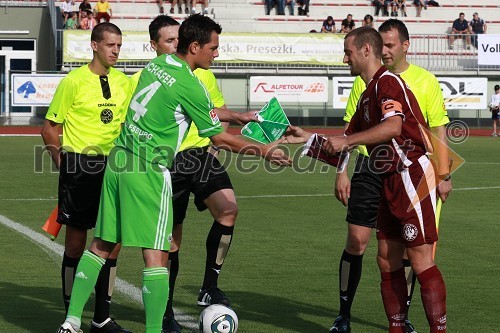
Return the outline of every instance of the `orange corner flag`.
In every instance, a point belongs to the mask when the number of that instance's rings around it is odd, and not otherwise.
[[[45,231],[50,235],[51,239],[52,240],[53,240],[57,237],[60,230],[62,226],[61,224],[57,222],[58,211],[58,207],[57,205],[46,221],[42,228]]]

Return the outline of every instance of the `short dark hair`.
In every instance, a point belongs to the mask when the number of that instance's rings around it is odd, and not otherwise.
[[[364,21],[367,21],[365,20],[370,19],[371,22],[373,22],[373,16],[369,14],[367,14],[366,16],[365,14]]]
[[[371,27],[365,26],[366,27],[361,27],[351,31],[345,36],[345,39],[353,37],[353,42],[355,46],[358,50],[366,44],[370,44],[377,59],[381,59],[382,55],[383,40],[380,34],[375,29]]]
[[[464,15],[465,17],[465,13],[464,12],[460,12],[459,15],[460,16]]]
[[[409,41],[409,34],[408,30],[406,26],[402,21],[395,19],[389,19],[382,23],[378,29],[379,32],[387,32],[393,29],[398,31],[399,37],[400,42],[402,43],[406,41]]]
[[[159,32],[162,28],[170,26],[175,26],[180,25],[180,23],[171,17],[167,15],[159,15],[150,23],[149,27],[149,31],[150,39],[156,42],[160,41],[159,40]]]
[[[189,16],[186,20],[184,20],[179,29],[179,39],[177,48],[177,52],[182,55],[188,54],[189,45],[194,42],[198,42],[202,47],[206,44],[210,42],[212,32],[219,34],[222,32],[222,27],[207,16],[199,14],[194,14]]]
[[[328,16],[326,20],[329,21],[333,21],[333,17],[332,16]]]
[[[115,24],[108,22],[104,22],[96,25],[92,31],[91,36],[91,41],[99,42],[103,40],[104,36],[104,32],[107,32],[119,35],[123,35],[120,29]]]
[[[494,86],[494,90],[499,90],[500,88],[500,84],[499,86],[498,84]]]
[[[93,12],[91,10],[87,10],[86,13],[86,15],[93,15]]]

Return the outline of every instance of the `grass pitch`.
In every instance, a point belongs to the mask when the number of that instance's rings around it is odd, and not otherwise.
[[[334,170],[322,164],[311,165],[308,158],[297,159],[295,168],[271,171],[267,164],[252,158],[238,159],[232,154],[222,154],[222,159],[227,166],[238,198],[239,213],[232,245],[220,276],[219,285],[230,298],[239,317],[239,333],[284,332],[327,332],[338,311],[338,263],[345,244],[345,208],[333,197]],[[48,155],[41,159],[41,137],[1,137],[0,145],[3,156],[0,168],[0,246],[0,332],[53,332],[64,319],[60,285],[60,254],[32,240],[29,235],[43,234],[41,226],[57,202],[57,173],[52,172]],[[500,192],[500,139],[486,137],[472,138],[451,147],[467,161],[453,176],[454,191],[443,207],[436,259],[447,283],[448,305],[448,332],[455,333],[469,331],[498,333],[500,302],[498,280],[500,276],[498,230],[498,200]],[[209,212],[198,213],[192,204],[184,225],[184,237],[180,255],[181,265],[176,287],[174,306],[186,316],[184,322],[192,326],[202,309],[195,304],[204,273],[205,239],[212,222]],[[387,323],[379,291],[379,275],[375,260],[376,242],[374,236],[364,258],[363,275],[353,307],[352,332],[386,332]],[[134,286],[133,292],[114,292],[112,313],[119,323],[135,332],[144,332],[143,308],[136,296],[141,283],[142,260],[139,249],[123,249],[118,262],[118,277]],[[417,285],[409,317],[419,332],[428,331]],[[28,236],[5,225],[7,218],[33,230]],[[83,330],[87,333],[93,305],[90,301],[83,319]],[[61,245],[64,238],[60,236],[54,243]]]

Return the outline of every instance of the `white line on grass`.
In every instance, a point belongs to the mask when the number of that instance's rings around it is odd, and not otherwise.
[[[44,247],[60,257],[62,257],[64,250],[63,246],[50,240],[49,238],[40,233],[36,232],[29,228],[21,224],[11,220],[0,214],[0,223],[13,230],[18,232],[28,238],[33,242]],[[116,278],[116,290],[124,294],[129,299],[142,305],[142,294],[141,289],[119,278]],[[198,327],[198,320],[191,316],[177,310],[175,311],[176,319],[184,326],[193,331],[195,331]]]

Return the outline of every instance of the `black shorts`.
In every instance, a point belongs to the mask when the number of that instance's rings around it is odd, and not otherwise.
[[[369,158],[359,154],[356,162],[355,171],[351,180],[351,190],[350,197],[348,201],[348,207],[346,221],[349,223],[372,228],[376,227],[377,214],[381,196],[381,189],[382,181],[380,176],[370,171],[368,164]]]
[[[202,148],[191,148],[178,153],[175,158],[171,174],[172,179],[173,197],[173,218],[174,224],[182,224],[185,217],[189,201],[190,193],[194,194],[195,198],[194,202],[199,211],[203,211],[208,207],[202,202],[212,194],[223,189],[233,189],[230,179],[226,171],[215,156],[206,151],[208,147]]]
[[[58,201],[59,209],[57,221],[62,224],[69,225],[85,230],[90,229],[95,227],[99,206],[102,183],[107,157],[102,155],[92,156],[82,154],[65,152],[62,157],[60,168],[58,196]]]

